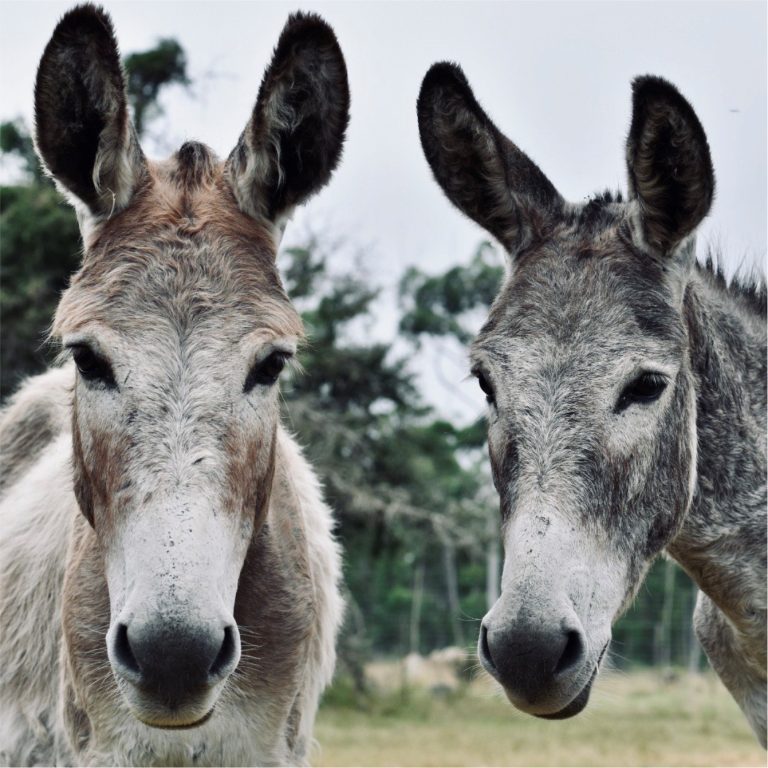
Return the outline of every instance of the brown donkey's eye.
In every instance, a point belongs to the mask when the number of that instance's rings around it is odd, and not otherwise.
[[[270,386],[275,383],[290,357],[290,354],[282,351],[275,351],[266,358],[253,366],[246,379],[243,389],[244,394],[250,392],[257,384],[262,385]]]
[[[661,374],[649,372],[643,372],[622,391],[616,406],[616,412],[619,412],[636,403],[640,404],[653,402],[659,398],[667,386],[667,378]]]
[[[77,368],[82,378],[88,382],[95,383],[99,383],[109,388],[116,388],[116,384],[111,366],[108,361],[94,352],[91,348],[86,345],[78,345],[71,347],[74,360]]]
[[[481,389],[486,396],[486,399],[489,404],[495,404],[495,394],[493,388],[484,373],[481,370],[477,369],[472,372],[476,377],[479,385]]]

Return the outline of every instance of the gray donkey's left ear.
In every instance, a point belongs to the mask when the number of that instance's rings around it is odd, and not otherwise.
[[[277,222],[327,183],[340,158],[349,116],[350,99],[345,61],[333,30],[318,15],[298,13],[290,17],[282,32],[262,82],[252,116],[227,162],[227,171],[240,207],[251,215]]]
[[[673,85],[659,77],[645,76],[636,78],[633,83],[633,115],[626,148],[630,195],[639,200],[641,224],[646,245],[662,255],[668,254],[696,228],[709,211],[713,199],[715,182],[708,143],[703,129],[692,107]]]

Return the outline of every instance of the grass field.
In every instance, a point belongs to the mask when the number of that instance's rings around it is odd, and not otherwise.
[[[599,680],[587,710],[574,719],[552,723],[520,714],[505,701],[488,680],[478,680],[465,691],[436,698],[422,691],[392,692],[357,706],[332,693],[321,709],[314,735],[319,743],[311,758],[314,766],[695,766],[766,766],[766,757],[734,702],[714,675],[683,676],[668,683],[655,673],[607,673]]]

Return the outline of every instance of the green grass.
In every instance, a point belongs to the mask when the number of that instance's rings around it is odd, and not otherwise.
[[[713,675],[685,676],[668,683],[654,673],[613,674],[602,676],[584,713],[568,721],[550,722],[523,715],[512,708],[487,680],[478,680],[462,692],[435,698],[422,691],[391,691],[357,703],[343,686],[332,691],[319,712],[315,735],[319,744],[311,758],[314,766],[467,766],[765,766],[766,758],[733,700]]]

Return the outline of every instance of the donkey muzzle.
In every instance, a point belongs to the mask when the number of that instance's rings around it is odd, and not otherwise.
[[[495,620],[490,613],[482,622],[478,645],[478,656],[485,669],[502,685],[509,700],[517,708],[529,714],[545,717],[569,717],[578,713],[586,706],[597,666],[589,664],[585,634],[578,618],[573,611],[564,611],[562,616],[553,619],[537,615],[518,616],[516,620]]]
[[[209,715],[217,696],[216,690],[236,667],[240,656],[239,634],[235,623],[213,622],[193,624],[155,619],[148,621],[117,622],[108,636],[109,657],[116,675],[123,683],[122,687],[133,713],[146,724],[158,727],[178,727],[197,725]]]

